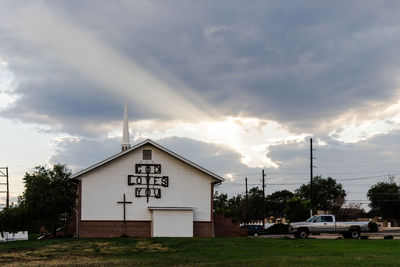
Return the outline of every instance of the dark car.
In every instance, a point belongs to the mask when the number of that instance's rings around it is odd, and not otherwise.
[[[243,229],[247,229],[248,236],[258,236],[264,234],[263,227],[262,225],[243,225],[239,228]]]

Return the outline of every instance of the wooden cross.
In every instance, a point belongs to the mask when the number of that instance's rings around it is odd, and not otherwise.
[[[132,204],[132,202],[128,201],[126,201],[126,198],[124,193],[123,196],[123,201],[119,201],[116,203],[120,204],[124,204],[123,205],[124,210],[123,208],[124,213],[123,215],[124,225],[124,234],[126,234],[126,204]]]

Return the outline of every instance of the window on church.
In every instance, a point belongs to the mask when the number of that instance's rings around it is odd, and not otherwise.
[[[152,150],[143,150],[143,160],[152,160]]]

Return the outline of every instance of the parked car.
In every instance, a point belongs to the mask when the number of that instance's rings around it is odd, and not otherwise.
[[[247,229],[248,236],[256,236],[263,235],[264,233],[263,226],[261,225],[243,225],[239,228],[243,229]]]
[[[346,238],[351,238],[356,239],[360,238],[360,232],[368,232],[370,226],[369,222],[337,222],[334,215],[327,215],[320,215],[311,217],[307,220],[303,222],[297,222],[289,224],[289,233],[294,235],[297,238],[307,238],[309,234],[332,233],[337,233],[341,234]]]

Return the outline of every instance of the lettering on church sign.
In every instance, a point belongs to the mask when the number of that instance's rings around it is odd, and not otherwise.
[[[128,175],[128,186],[135,186],[135,197],[146,197],[148,202],[150,197],[161,198],[161,187],[169,187],[169,180],[168,176],[161,176],[161,164],[135,164],[135,175]]]
[[[147,174],[147,173],[152,174],[161,174],[161,164],[136,164],[135,167],[135,173],[138,174],[142,173]]]

